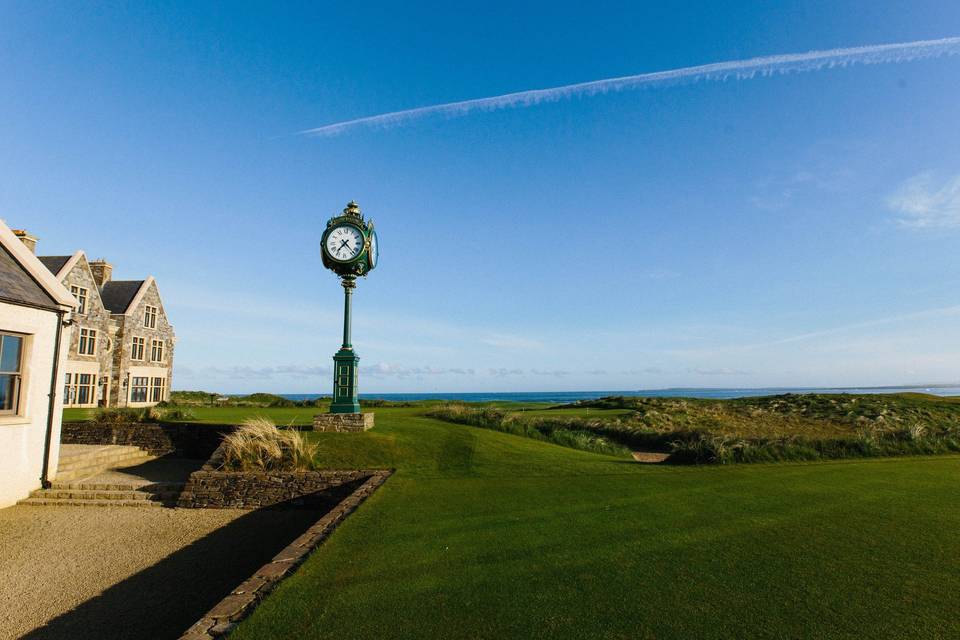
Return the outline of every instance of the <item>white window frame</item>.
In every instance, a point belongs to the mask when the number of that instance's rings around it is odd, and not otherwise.
[[[145,354],[145,338],[136,336],[132,338],[131,347],[131,360],[136,361],[143,361]]]
[[[151,381],[149,376],[132,376],[130,385],[129,398],[129,403],[136,403],[140,404],[149,402],[150,394],[150,387]],[[144,399],[134,399],[135,389],[143,389],[144,393]],[[144,384],[137,384],[137,380],[144,380]]]
[[[156,329],[159,308],[151,305],[145,305],[144,322],[144,328]]]
[[[162,362],[164,354],[164,341],[157,339],[151,339],[151,351],[150,362]]]
[[[148,402],[162,402],[164,399],[166,391],[166,377],[162,376],[150,377],[150,384],[148,392]]]
[[[89,289],[75,285],[71,285],[71,293],[78,303],[77,313],[80,314],[85,315],[87,311],[87,305],[89,298]]]
[[[81,327],[78,342],[78,354],[81,355],[95,356],[97,353],[97,345],[98,333],[96,329],[85,328]]]
[[[19,359],[15,370],[7,371],[0,371],[0,375],[9,376],[13,378],[11,397],[12,397],[11,408],[7,409],[0,407],[0,416],[19,416],[23,414],[23,384],[26,355],[28,346],[28,336],[23,334],[7,331],[0,331],[0,341],[5,337],[15,338],[20,340],[20,348]],[[0,343],[0,350],[2,350],[2,343]]]
[[[97,373],[81,372],[66,373],[65,387],[64,406],[88,407],[97,405],[99,395],[97,387],[99,382]],[[84,391],[87,396],[87,402],[80,402],[80,398]]]

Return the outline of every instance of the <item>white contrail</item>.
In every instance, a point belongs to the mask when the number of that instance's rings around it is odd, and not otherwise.
[[[847,66],[857,64],[881,64],[905,62],[934,57],[960,54],[960,36],[942,39],[836,49],[795,54],[787,54],[715,63],[657,72],[580,83],[545,89],[529,90],[497,96],[416,108],[338,122],[299,132],[306,135],[327,136],[339,134],[355,128],[396,125],[411,120],[431,115],[461,116],[477,110],[486,111],[551,102],[579,95],[594,95],[650,86],[702,80],[750,79],[759,76],[769,76]]]

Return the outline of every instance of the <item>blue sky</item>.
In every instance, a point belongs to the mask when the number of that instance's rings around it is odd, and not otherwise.
[[[0,3],[0,217],[41,237],[40,253],[61,255],[78,249],[113,261],[118,279],[155,275],[179,336],[174,387],[225,391],[327,392],[331,357],[339,342],[341,289],[319,261],[320,236],[326,219],[354,198],[376,222],[382,246],[380,268],[358,285],[353,341],[362,359],[361,391],[634,389],[673,386],[859,385],[960,381],[960,126],[960,56],[747,79],[653,87],[455,117],[435,116],[321,138],[297,132],[364,116],[532,89],[760,56],[959,36],[960,6],[953,2],[885,2],[690,4],[592,3],[588,5],[487,3],[477,6],[163,3]]]

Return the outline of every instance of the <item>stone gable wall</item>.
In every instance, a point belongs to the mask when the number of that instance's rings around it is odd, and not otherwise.
[[[167,394],[164,400],[168,400],[172,385],[172,376],[176,337],[174,330],[165,312],[157,285],[153,281],[141,300],[129,315],[114,315],[120,327],[116,341],[117,347],[114,354],[113,365],[115,380],[113,386],[111,402],[114,406],[126,406],[130,390],[123,387],[131,367],[155,367],[163,370],[167,380]],[[164,359],[158,363],[150,362],[152,339],[164,340]],[[145,310],[148,305],[158,307],[157,327],[153,329],[144,326]],[[145,339],[143,360],[133,361],[131,356],[134,337],[141,337]]]
[[[69,291],[72,285],[87,289],[86,314],[73,314],[74,323],[72,329],[69,350],[67,356],[69,361],[75,362],[98,363],[100,368],[100,376],[112,377],[113,361],[113,346],[117,343],[116,336],[119,325],[112,318],[110,313],[103,305],[98,286],[93,277],[86,257],[82,256],[74,266],[64,277],[61,282]],[[96,355],[92,356],[79,354],[80,328],[93,329],[97,331]],[[99,388],[96,395],[99,397]]]

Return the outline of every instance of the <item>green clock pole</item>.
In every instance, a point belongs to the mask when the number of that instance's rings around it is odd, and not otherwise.
[[[344,315],[343,340],[341,348],[334,356],[334,381],[333,400],[330,407],[330,413],[360,413],[360,407],[358,397],[358,369],[359,357],[353,349],[351,342],[351,304],[353,291],[356,287],[356,278],[352,276],[342,276],[341,283],[344,289]]]
[[[366,277],[377,267],[379,252],[377,234],[372,220],[365,219],[357,203],[351,200],[340,214],[328,219],[321,241],[321,254],[323,265],[337,275],[344,290],[344,320],[342,345],[334,356],[333,395],[329,413],[314,416],[314,429],[320,431],[354,432],[370,429],[374,424],[374,413],[361,413],[358,395],[358,370],[359,358],[352,346],[351,326],[352,322],[352,296],[359,277]]]

